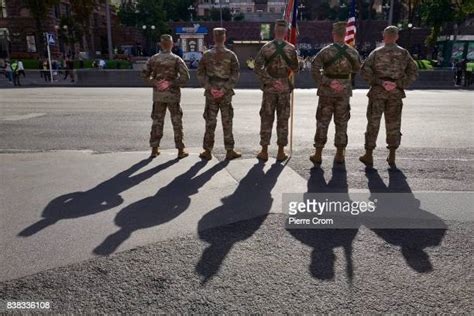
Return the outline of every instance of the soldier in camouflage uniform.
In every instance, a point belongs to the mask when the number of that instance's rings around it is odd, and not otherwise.
[[[184,149],[182,119],[183,113],[180,104],[180,100],[181,96],[180,89],[190,78],[188,68],[182,59],[171,52],[173,45],[173,38],[169,35],[161,35],[161,51],[149,59],[146,64],[143,73],[145,81],[153,85],[153,108],[151,116],[153,121],[150,137],[150,145],[152,149],[151,157],[155,157],[159,155],[159,147],[163,132],[164,121],[167,108],[170,112],[174,132],[174,138],[176,147],[178,150],[178,158],[183,158],[189,155]]]
[[[294,87],[290,76],[291,72],[296,73],[298,70],[298,62],[296,50],[294,46],[284,40],[287,30],[287,25],[285,20],[278,20],[275,24],[275,39],[262,47],[256,58],[255,65],[255,72],[262,85],[263,97],[260,113],[261,119],[261,128],[260,133],[262,150],[257,156],[260,160],[268,161],[268,146],[270,142],[275,114],[275,110],[277,115],[277,143],[279,147],[277,157],[277,161],[282,161],[288,158],[283,148],[288,144],[288,120],[290,116],[290,96]]]
[[[361,64],[359,55],[357,50],[348,45],[344,41],[346,26],[346,22],[338,22],[333,24],[333,32],[332,32],[334,43],[325,47],[317,54],[312,63],[312,74],[315,81],[319,86],[318,89],[319,102],[316,115],[317,125],[314,143],[317,152],[309,158],[314,163],[319,165],[322,161],[322,151],[326,143],[328,130],[331,119],[334,113],[335,135],[335,145],[337,149],[335,160],[338,163],[344,163],[344,152],[348,142],[347,131],[347,125],[350,118],[350,106],[349,101],[352,94],[351,74],[358,72]]]
[[[220,109],[222,120],[225,149],[227,150],[226,159],[233,159],[241,157],[240,153],[234,151],[234,139],[232,130],[233,110],[231,101],[234,94],[233,89],[239,78],[240,72],[240,66],[236,55],[230,50],[225,47],[226,31],[224,28],[215,28],[213,31],[215,47],[205,52],[199,64],[197,75],[198,79],[205,89],[206,104],[203,116],[206,122],[206,129],[204,137],[203,146],[204,151],[200,155],[201,158],[209,160],[212,158],[211,153],[214,145],[215,131],[217,123],[217,115]]]
[[[417,78],[417,67],[409,52],[396,44],[398,37],[398,28],[394,26],[389,26],[384,31],[384,46],[376,49],[372,52],[362,66],[361,75],[370,84],[370,89],[368,93],[369,101],[367,112],[367,118],[368,122],[365,137],[365,144],[366,154],[360,157],[360,161],[369,166],[373,166],[373,150],[376,146],[376,141],[379,130],[381,117],[383,113],[385,117],[387,147],[389,150],[387,161],[391,167],[395,167],[395,153],[400,144],[401,138],[401,134],[400,130],[401,126],[402,100],[406,96],[404,90],[410,86]]]

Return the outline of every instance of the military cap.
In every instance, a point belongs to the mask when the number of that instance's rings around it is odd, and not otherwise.
[[[172,43],[173,39],[172,36],[168,34],[163,34],[162,36],[161,34],[160,40],[164,42],[165,41],[171,41]]]
[[[226,29],[224,28],[220,28],[221,27],[217,28],[214,28],[213,30],[213,34],[217,36],[221,36],[226,34]]]
[[[393,26],[389,26],[384,29],[383,33],[385,34],[394,35],[398,35],[399,31],[398,27],[391,25]]]
[[[333,23],[333,27],[332,32],[338,35],[343,36],[345,35],[346,31],[346,22],[335,22],[337,23]]]
[[[275,23],[275,27],[285,27],[285,29],[288,25],[286,21],[282,19],[278,19],[280,20],[276,20]]]

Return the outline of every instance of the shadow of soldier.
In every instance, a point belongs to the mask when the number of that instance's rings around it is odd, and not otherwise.
[[[122,209],[116,216],[114,222],[121,229],[107,237],[102,243],[93,250],[94,253],[100,255],[107,255],[112,253],[126,240],[130,237],[132,233],[138,230],[160,225],[170,221],[174,219],[187,210],[191,202],[191,196],[197,193],[199,189],[211,179],[216,174],[227,166],[228,161],[220,162],[197,176],[195,175],[207,165],[207,161],[199,161],[183,174],[177,177],[164,187],[160,188],[156,194],[138,201]]]
[[[371,193],[370,200],[377,201],[376,209],[374,215],[377,214],[377,218],[373,219],[364,219],[364,224],[385,241],[390,244],[401,247],[401,252],[407,264],[416,271],[421,273],[433,271],[429,256],[424,250],[427,247],[439,246],[445,234],[447,227],[443,220],[436,216],[420,208],[420,201],[414,196],[403,172],[398,169],[389,169],[389,184],[387,187],[376,169],[366,168],[366,176],[368,180],[368,186]],[[390,193],[404,193],[399,195],[394,195]]]
[[[42,214],[43,219],[26,228],[17,235],[24,237],[31,236],[61,220],[68,219],[72,219],[87,216],[111,209],[122,204],[123,200],[120,193],[129,189],[150,178],[157,173],[175,164],[178,160],[174,159],[152,168],[139,174],[131,176],[136,172],[151,162],[151,159],[146,159],[137,163],[106,181],[87,191],[69,193],[58,197],[49,202]]]
[[[200,239],[205,241],[209,244],[202,254],[200,259],[195,268],[196,272],[201,276],[201,280],[203,284],[209,281],[218,272],[221,265],[227,255],[235,244],[251,237],[262,225],[271,209],[273,201],[271,192],[285,166],[279,163],[274,163],[265,174],[264,169],[265,164],[259,161],[252,167],[241,181],[235,191],[230,195],[222,199],[222,205],[212,210],[201,218],[198,224],[198,230]]]
[[[313,248],[311,258],[311,262],[309,268],[311,274],[314,278],[322,280],[332,280],[335,276],[335,263],[336,257],[334,253],[335,248],[342,247],[343,249],[346,262],[346,273],[351,283],[353,276],[353,268],[352,255],[353,249],[352,245],[359,228],[349,229],[335,229],[315,228],[313,229],[287,229],[292,236],[301,242]],[[324,175],[324,171],[318,167],[312,167],[307,187],[307,193],[318,193],[318,201],[324,201],[327,196],[330,201],[335,199],[342,202],[351,200],[348,193],[347,172],[344,165],[334,163],[332,170],[332,176],[327,184]],[[350,227],[358,227],[359,225],[354,218],[348,218]],[[341,217],[334,220],[346,220]]]

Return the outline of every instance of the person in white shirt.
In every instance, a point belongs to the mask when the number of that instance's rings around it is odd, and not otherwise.
[[[23,76],[25,79],[26,75],[23,62],[20,60],[18,60],[18,75],[23,75]]]

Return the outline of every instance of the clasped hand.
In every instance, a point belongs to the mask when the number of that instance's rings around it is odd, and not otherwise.
[[[273,87],[277,92],[283,92],[285,89],[285,85],[279,80],[278,80],[274,82]]]
[[[385,90],[391,92],[389,91],[393,91],[396,87],[396,83],[389,81],[384,81],[383,84],[383,86]]]
[[[210,91],[212,96],[215,99],[219,99],[223,97],[224,96],[224,92],[219,89],[213,88],[212,87]]]
[[[160,91],[163,91],[168,90],[171,85],[172,84],[168,81],[163,79],[155,83],[156,88]]]
[[[342,92],[345,88],[339,81],[335,80],[333,80],[332,82],[331,80],[330,87],[337,92]]]

